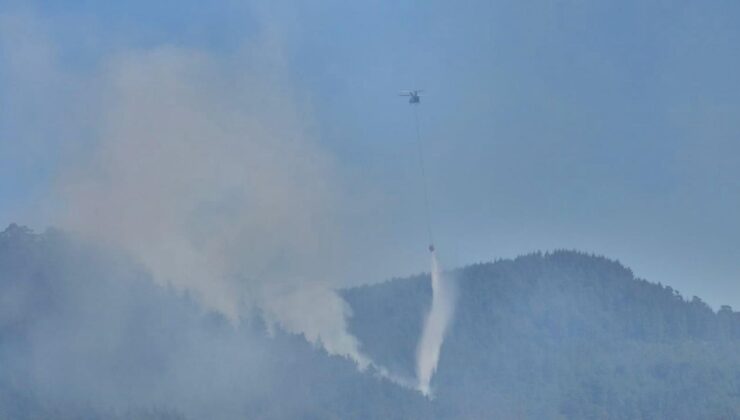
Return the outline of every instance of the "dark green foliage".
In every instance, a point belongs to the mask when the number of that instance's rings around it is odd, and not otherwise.
[[[443,347],[432,400],[381,379],[373,371],[359,372],[350,360],[330,356],[301,337],[277,330],[271,335],[258,314],[236,326],[216,313],[204,312],[188,295],[155,285],[144,269],[112,252],[92,248],[53,230],[39,235],[14,225],[0,234],[0,419],[130,419],[161,420],[193,418],[326,419],[503,418],[740,419],[740,314],[725,306],[716,312],[699,299],[684,300],[674,289],[637,279],[619,263],[591,255],[562,251],[470,266],[447,274],[458,285],[457,313]],[[410,377],[414,374],[414,352],[431,294],[428,277],[420,276],[342,291],[352,308],[351,329],[361,340],[364,351],[399,375]]]
[[[456,282],[458,291],[457,313],[442,351],[439,369],[434,381],[437,398],[434,403],[438,415],[475,418],[652,418],[740,418],[740,314],[725,306],[717,313],[696,297],[688,302],[672,289],[634,278],[632,272],[615,261],[575,252],[560,251],[547,254],[538,253],[493,263],[475,265],[448,273],[448,278]],[[352,289],[344,293],[354,312],[350,325],[370,355],[385,360],[406,360],[405,370],[413,369],[411,356],[415,348],[397,339],[398,333],[418,336],[419,314],[426,310],[430,294],[428,278],[419,277]]]

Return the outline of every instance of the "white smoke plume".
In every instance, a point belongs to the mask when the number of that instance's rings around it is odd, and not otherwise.
[[[36,209],[26,209],[45,222],[65,228],[98,243],[124,250],[151,271],[155,280],[196,298],[204,308],[222,313],[235,324],[258,312],[271,328],[278,325],[324,347],[330,353],[350,357],[362,370],[372,365],[378,374],[413,389],[414,381],[395,376],[360,352],[358,340],[346,331],[350,308],[334,290],[383,276],[353,257],[378,251],[377,218],[382,199],[367,194],[354,178],[346,180],[349,171],[341,170],[321,144],[308,101],[294,85],[277,37],[268,33],[248,39],[238,51],[209,53],[198,49],[165,45],[143,48],[117,47],[95,53],[84,69],[62,65],[65,47],[56,44],[46,30],[47,22],[32,15],[0,15],[0,72],[5,86],[16,88],[12,120],[24,129],[21,144],[49,155],[32,154],[33,161],[51,162],[56,185]]]
[[[209,55],[196,50],[167,47],[121,52],[105,59],[86,87],[90,100],[86,114],[94,128],[87,159],[74,158],[62,172],[59,190],[65,213],[59,223],[71,230],[128,252],[150,269],[157,281],[194,296],[207,308],[218,311],[234,322],[258,312],[270,322],[322,344],[328,352],[353,358],[361,369],[368,365],[368,359],[359,352],[357,340],[346,331],[347,305],[333,290],[341,285],[345,225],[341,205],[343,191],[332,161],[313,137],[310,113],[290,85],[279,51],[270,41],[249,46],[229,57]]]
[[[435,252],[433,250],[431,258],[431,270],[432,304],[425,320],[424,327],[417,350],[417,367],[418,389],[422,394],[428,397],[432,395],[431,380],[437,368],[441,349],[448,327],[454,314],[455,300],[455,289],[450,279],[444,277]]]

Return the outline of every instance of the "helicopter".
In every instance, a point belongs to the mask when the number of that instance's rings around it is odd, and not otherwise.
[[[404,90],[399,93],[400,96],[405,96],[409,97],[409,104],[419,104],[420,102],[420,93],[424,91],[422,90]]]

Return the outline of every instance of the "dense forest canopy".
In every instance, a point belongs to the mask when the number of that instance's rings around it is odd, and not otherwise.
[[[145,269],[111,250],[100,250],[53,229],[39,234],[13,224],[0,234],[0,417],[16,419],[47,418],[91,419],[302,418],[672,418],[740,418],[740,314],[725,306],[715,311],[697,297],[687,300],[670,287],[638,279],[620,263],[601,257],[570,251],[540,253],[452,270],[445,277],[457,286],[457,308],[433,383],[433,400],[383,379],[372,367],[361,373],[350,360],[330,355],[302,337],[267,327],[258,314],[235,325],[218,314],[201,309],[190,296],[155,284]],[[427,274],[341,291],[353,312],[349,322],[364,351],[380,365],[403,377],[413,377],[415,349],[431,293]]]
[[[444,346],[436,383],[436,406],[444,413],[456,417],[483,418],[494,412],[504,418],[731,418],[740,417],[740,314],[725,305],[716,313],[696,296],[688,301],[672,288],[637,279],[629,269],[606,258],[570,251],[549,253],[536,253],[509,260],[471,266],[450,272],[447,277],[458,285],[457,315]],[[372,358],[406,372],[413,372],[413,354],[423,313],[432,294],[425,276],[350,289],[344,293],[354,310],[351,326]]]

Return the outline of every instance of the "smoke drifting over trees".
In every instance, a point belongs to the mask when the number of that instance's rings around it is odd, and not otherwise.
[[[348,355],[365,364],[343,326],[345,308],[330,289],[338,284],[340,267],[331,261],[341,257],[339,187],[333,181],[331,162],[308,136],[308,122],[289,94],[278,63],[264,51],[257,60],[247,52],[224,63],[198,52],[171,48],[161,48],[149,51],[127,53],[111,58],[99,78],[100,127],[88,162],[75,162],[59,187],[67,210],[61,226],[127,251],[151,270],[157,282],[191,293],[194,298],[234,322],[258,309],[270,320],[321,342],[333,353]],[[256,61],[267,68],[251,66]]]
[[[353,360],[329,356],[323,348],[308,343],[304,336],[292,335],[278,328],[269,333],[259,313],[235,325],[219,312],[205,308],[189,293],[156,284],[148,271],[121,254],[100,251],[55,230],[36,235],[27,229],[12,225],[0,235],[0,417],[11,419],[40,418],[111,418],[142,419],[209,418],[229,419],[252,418],[351,417],[382,418],[386,410],[393,410],[392,418],[414,418],[416,411],[410,411],[423,397],[370,373],[360,374]]]
[[[55,43],[43,21],[32,14],[2,14],[3,75],[18,92],[16,105],[8,114],[22,130],[23,141],[36,141],[56,157],[51,191],[39,198],[37,217],[97,243],[124,251],[150,271],[156,283],[189,293],[194,300],[236,323],[258,311],[271,329],[274,323],[323,345],[331,353],[352,357],[361,368],[369,364],[344,326],[349,309],[333,290],[359,281],[357,272],[373,272],[348,256],[360,253],[367,245],[353,239],[371,226],[362,219],[370,214],[362,190],[350,190],[332,158],[317,141],[310,101],[293,85],[279,41],[267,31],[248,39],[229,53],[212,54],[204,49],[164,45],[113,48],[95,56],[85,69],[69,69],[60,58],[66,51]]]
[[[301,336],[276,328],[270,333],[258,314],[235,324],[181,291],[155,283],[146,268],[115,252],[100,250],[55,230],[37,234],[15,225],[0,233],[0,418],[129,418],[133,419],[216,418],[512,418],[592,418],[606,414],[615,418],[734,418],[738,412],[740,315],[727,307],[715,312],[697,298],[687,301],[670,288],[635,279],[630,271],[614,261],[572,252],[533,255],[455,270],[459,290],[458,310],[440,353],[439,366],[431,383],[436,397],[432,400],[383,378],[372,366],[362,373],[350,359],[330,355]],[[353,311],[349,329],[359,338],[361,350],[402,377],[414,375],[416,347],[422,329],[424,309],[432,303],[428,274],[345,290],[341,294]]]

